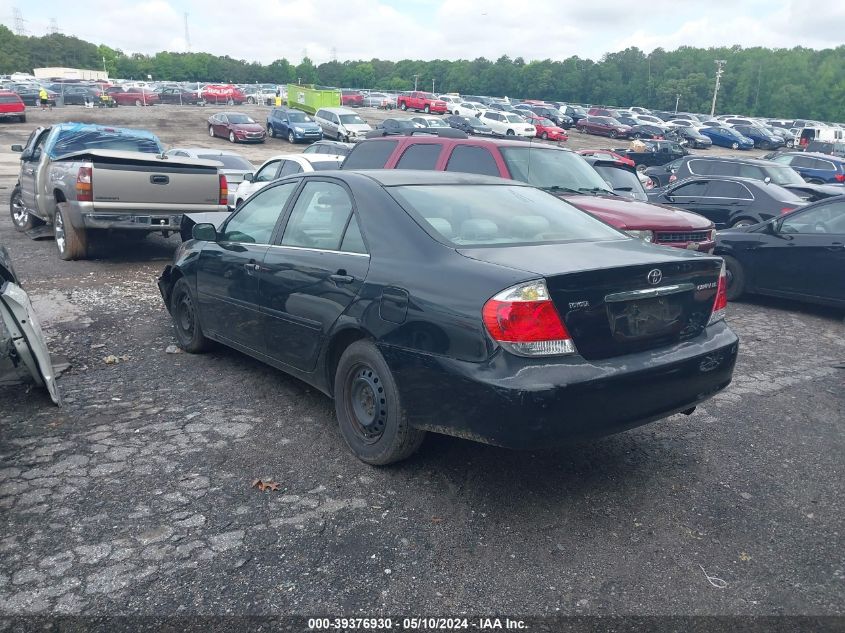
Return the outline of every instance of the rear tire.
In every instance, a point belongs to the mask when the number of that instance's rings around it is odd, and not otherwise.
[[[19,122],[24,123],[26,122],[26,115],[20,115],[18,118]]]
[[[203,334],[197,311],[197,304],[187,280],[183,277],[176,281],[171,295],[170,310],[179,347],[190,353],[200,353],[206,351],[212,346],[212,342]]]
[[[741,264],[733,256],[724,255],[723,258],[725,262],[727,277],[727,286],[726,293],[728,301],[734,301],[738,299],[743,295],[745,288],[745,274]]]
[[[731,228],[741,228],[753,225],[757,223],[747,218],[742,219],[738,220],[733,224],[732,224]]]
[[[413,428],[409,423],[400,402],[399,393],[389,368],[375,345],[366,339],[352,343],[344,352],[337,366],[334,385],[335,408],[340,429],[348,446],[360,460],[373,465],[385,465],[406,459],[418,449],[425,436],[425,431]]]
[[[430,112],[430,107],[427,103],[424,108],[424,113],[429,114]]]
[[[13,224],[18,232],[24,232],[30,230],[36,226],[43,224],[43,221],[30,213],[23,204],[21,190],[20,186],[15,186],[10,197],[10,213]]]
[[[88,252],[88,237],[85,231],[77,229],[70,222],[67,203],[58,203],[57,210],[54,219],[54,236],[59,257],[63,260],[68,261],[82,259],[86,259]]]
[[[135,106],[139,107],[143,105],[143,103],[141,100],[137,99],[135,101]]]
[[[402,102],[400,106],[400,108],[404,111],[408,110],[407,109],[407,104],[404,102]]]

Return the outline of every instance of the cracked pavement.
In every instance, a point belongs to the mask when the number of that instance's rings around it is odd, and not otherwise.
[[[13,230],[7,212],[9,179],[0,181],[0,242],[6,245],[43,322],[53,355],[66,356],[72,367],[58,380],[66,405],[58,409],[38,389],[0,388],[0,614],[171,615],[345,614],[350,615],[564,614],[711,615],[845,614],[845,544],[843,540],[845,325],[841,311],[757,298],[729,306],[729,322],[742,338],[734,385],[689,416],[677,416],[616,436],[547,452],[513,452],[446,437],[429,436],[418,455],[395,467],[376,469],[358,462],[345,448],[328,399],[302,383],[238,353],[220,348],[203,356],[164,352],[176,341],[153,280],[171,257],[177,239],[155,237],[138,244],[99,244],[92,261],[60,263],[51,241],[32,241]],[[277,493],[250,487],[256,477],[280,483]],[[707,576],[724,580],[724,588],[712,585]]]

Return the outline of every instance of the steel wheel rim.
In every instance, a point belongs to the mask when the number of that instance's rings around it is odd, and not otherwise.
[[[230,142],[235,142],[235,136],[233,132],[230,132],[229,137]]]
[[[66,243],[65,231],[63,225],[63,218],[60,212],[56,214],[54,222],[54,236],[57,247],[60,252],[64,254]]]
[[[177,305],[177,309],[176,322],[180,330],[190,338],[193,338],[195,323],[195,314],[191,296],[187,293],[183,293]]]
[[[288,136],[288,140],[290,143],[294,143],[295,142],[295,138],[293,132],[289,132]]]
[[[12,219],[16,226],[21,227],[27,223],[29,214],[22,202],[21,195],[17,194],[11,199],[12,215]]]
[[[379,441],[383,435],[386,427],[387,413],[386,395],[384,391],[383,382],[377,372],[371,367],[365,364],[356,364],[347,374],[344,404],[356,435],[359,439],[368,444],[373,444]]]

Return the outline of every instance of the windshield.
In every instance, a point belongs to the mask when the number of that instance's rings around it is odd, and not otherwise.
[[[610,185],[614,191],[644,202],[648,199],[644,189],[637,175],[630,170],[607,166],[595,166],[594,168]]]
[[[295,123],[312,122],[313,120],[310,116],[304,113],[297,111],[292,111],[288,113],[288,117],[289,121]]]
[[[507,185],[413,185],[387,188],[391,194],[430,236],[442,242],[455,246],[501,246],[552,243],[580,240],[590,241],[624,239],[619,232],[556,197],[530,187]]]
[[[505,117],[508,122],[519,123],[523,123],[526,121],[519,116],[514,114],[504,114]]]
[[[229,123],[234,124],[254,124],[255,122],[252,118],[246,115],[240,114],[228,114],[227,117]]]
[[[798,185],[805,184],[804,180],[793,168],[784,166],[766,166],[766,174],[774,184],[781,185]]]
[[[440,119],[425,119],[423,123],[429,127],[449,127],[447,123]]]
[[[356,114],[341,114],[339,116],[341,123],[346,124],[360,124],[362,125],[366,123]]]
[[[224,154],[197,154],[198,158],[202,159],[215,161],[221,164],[226,169],[241,170],[250,171],[254,170],[254,166],[240,156]]]
[[[512,178],[543,188],[551,188],[568,189],[576,192],[610,191],[610,187],[581,156],[568,151],[530,147],[502,147],[501,152]]]
[[[487,127],[479,118],[475,117],[464,117],[464,119],[471,127],[476,128]]]

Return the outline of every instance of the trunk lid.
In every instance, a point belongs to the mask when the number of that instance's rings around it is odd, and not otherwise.
[[[614,242],[593,242],[500,248],[466,249],[458,251],[464,256],[525,271],[544,278],[553,301],[580,354],[587,360],[602,359],[669,345],[698,336],[708,324],[715,298],[722,259],[680,250],[644,244],[637,239]]]

